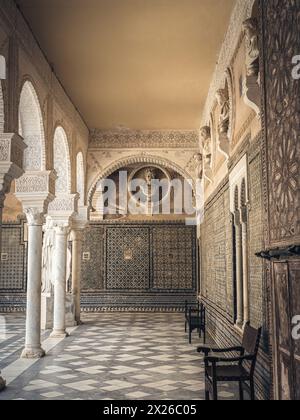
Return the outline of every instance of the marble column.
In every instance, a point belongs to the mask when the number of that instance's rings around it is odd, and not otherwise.
[[[82,251],[83,233],[82,229],[73,229],[71,234],[72,244],[72,290],[73,300],[75,308],[75,320],[78,326],[81,324],[81,306],[80,302],[81,294],[81,259]]]
[[[237,318],[236,322],[238,326],[242,327],[244,318],[243,313],[243,266],[242,243],[242,230],[240,222],[240,216],[237,210],[235,215],[236,249],[236,281],[237,303]]]
[[[16,186],[15,196],[22,204],[24,212],[27,218],[28,226],[28,255],[27,298],[26,327],[26,334],[25,347],[21,357],[24,358],[38,358],[43,357],[45,353],[41,346],[41,300],[42,278],[42,255],[43,237],[42,237],[44,218],[49,204],[54,198],[54,181],[56,177],[55,173],[51,171],[28,171],[20,178],[16,180]]]
[[[25,208],[24,211],[26,215],[28,224],[28,260],[27,293],[26,331],[25,343],[25,347],[22,353],[22,358],[39,358],[44,356],[45,352],[41,346],[41,279],[42,257],[42,228],[44,220],[43,214],[37,208]]]
[[[247,221],[247,208],[246,206],[242,208],[242,222],[241,226],[242,232],[242,248],[243,270],[243,307],[244,317],[243,321],[245,325],[250,321],[249,305],[249,295],[248,282],[249,284],[248,277],[248,244]]]
[[[53,331],[51,334],[51,338],[63,338],[68,336],[66,329],[66,281],[67,259],[67,246],[69,230],[68,224],[57,224],[54,226],[55,232],[55,246],[53,267],[54,289],[54,301],[53,324]]]

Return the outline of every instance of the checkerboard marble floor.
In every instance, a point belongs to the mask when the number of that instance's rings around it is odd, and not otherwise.
[[[204,383],[202,359],[196,352],[196,346],[201,343],[195,332],[193,344],[189,345],[184,329],[184,318],[182,314],[142,314],[115,313],[111,314],[83,315],[84,324],[72,330],[70,337],[61,341],[49,351],[46,357],[33,363],[28,367],[17,373],[5,391],[0,394],[0,400],[17,399],[34,400],[65,399],[104,400],[199,400],[204,399]],[[0,369],[9,371],[11,365],[19,358],[23,344],[25,318],[21,315],[15,316],[5,316],[5,333],[0,329]],[[220,399],[235,399],[236,391],[225,385],[220,389]]]

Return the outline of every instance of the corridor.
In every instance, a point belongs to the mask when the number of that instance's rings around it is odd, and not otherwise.
[[[84,325],[69,329],[70,335],[67,339],[61,340],[48,339],[48,332],[42,337],[43,347],[47,349],[47,356],[39,360],[20,360],[19,356],[24,345],[24,326],[25,318],[21,315],[9,315],[2,318],[0,333],[0,357],[2,373],[8,382],[8,387],[0,396],[0,400],[14,399],[37,400],[57,399],[66,400],[202,400],[204,396],[204,384],[202,360],[195,350],[200,341],[195,333],[192,346],[189,345],[184,330],[184,314],[155,314],[113,313],[111,314],[84,314],[83,319]],[[220,399],[234,399],[235,393],[225,384],[220,391]]]

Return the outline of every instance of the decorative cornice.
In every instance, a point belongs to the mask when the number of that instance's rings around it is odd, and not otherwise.
[[[95,129],[91,131],[89,149],[123,149],[134,148],[149,149],[153,148],[158,149],[186,148],[199,149],[199,130],[161,130],[163,131],[155,130],[151,131],[117,130],[101,130]]]
[[[215,101],[215,96],[218,89],[223,88],[226,76],[226,70],[230,66],[232,58],[235,54],[237,48],[240,42],[242,30],[242,24],[246,19],[251,17],[252,10],[255,0],[237,0],[235,7],[233,11],[227,33],[224,40],[218,59],[218,60],[209,90],[202,117],[202,125],[206,125],[209,121],[212,108]]]

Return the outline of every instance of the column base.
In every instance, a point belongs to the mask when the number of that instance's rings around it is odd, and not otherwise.
[[[65,338],[69,337],[69,335],[66,331],[62,330],[52,330],[54,331],[50,334],[50,338],[58,339]]]
[[[0,392],[4,390],[6,387],[6,382],[0,375]]]
[[[79,320],[77,320],[76,323],[77,326],[84,325],[83,321]]]
[[[43,358],[46,354],[44,350],[41,347],[36,349],[30,348],[25,348],[23,351],[21,355],[21,358],[26,359],[36,359]]]

